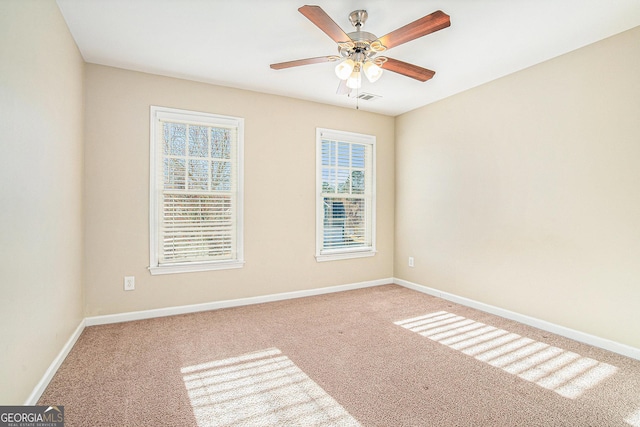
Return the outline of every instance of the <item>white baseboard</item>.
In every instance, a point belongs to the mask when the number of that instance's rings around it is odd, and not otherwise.
[[[467,298],[400,279],[394,278],[393,283],[427,294],[434,296],[489,313],[493,314],[531,326],[590,345],[610,351],[635,359],[640,360],[640,349],[610,340],[579,331],[559,325],[539,319],[514,312]]]
[[[115,323],[197,312],[277,301],[338,292],[376,286],[393,283],[393,278],[388,278],[357,283],[304,290],[237,299],[190,305],[132,312],[109,315],[88,317],[82,320],[60,352],[51,364],[23,405],[35,405],[69,352],[72,348],[86,326]]]
[[[578,341],[633,358],[640,361],[640,349],[585,333],[470,299],[396,278],[387,278],[350,284],[252,297],[173,307],[90,317],[83,319],[49,367],[42,378],[27,399],[24,405],[35,405],[47,386],[86,326],[90,326],[122,322],[198,312],[285,300],[352,290],[383,285],[393,283],[411,289],[506,318]]]
[[[389,278],[357,283],[305,290],[236,299],[173,307],[107,315],[88,317],[85,320],[86,326],[90,326],[130,321],[198,312],[270,302],[319,295],[376,286],[393,283],[394,278]]]
[[[67,341],[59,353],[50,365],[43,376],[25,402],[24,405],[30,406],[35,405],[62,363],[78,339],[85,327],[85,321],[83,318],[78,326]]]

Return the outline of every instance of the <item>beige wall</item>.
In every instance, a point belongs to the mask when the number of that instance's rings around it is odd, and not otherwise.
[[[0,274],[0,405],[23,404],[83,317],[82,284],[82,177],[83,61],[54,1],[2,0],[0,6],[0,257],[2,264]]]
[[[86,68],[85,181],[86,315],[91,316],[264,295],[393,277],[394,172],[394,118],[350,109],[345,109],[292,99],[88,64]],[[149,105],[165,106],[241,117],[245,118],[245,265],[243,269],[156,276],[151,276],[147,269],[149,262]],[[371,134],[377,137],[377,220],[378,254],[372,258],[317,263],[315,257],[315,127],[322,127]],[[124,275],[135,275],[136,291],[122,291]]]
[[[396,277],[473,299],[640,348],[640,166],[640,27],[396,118]],[[415,256],[415,269],[407,266],[408,256]]]
[[[0,132],[2,136],[0,229],[3,266],[0,272],[0,404],[22,404],[83,317],[278,293],[373,280],[394,276],[639,347],[640,265],[640,169],[636,165],[640,155],[640,28],[396,118],[285,98],[93,65],[84,65],[54,1],[3,0],[0,5]],[[148,274],[148,242],[149,110],[151,104],[245,117],[245,268],[235,270],[156,276]],[[377,135],[378,210],[377,215],[378,254],[372,258],[320,263],[315,262],[315,127]],[[121,290],[124,275],[136,275],[136,291]],[[415,256],[416,268],[406,268],[407,256]]]

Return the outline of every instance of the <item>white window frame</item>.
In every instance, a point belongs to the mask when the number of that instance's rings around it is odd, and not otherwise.
[[[316,252],[315,257],[318,262],[330,261],[375,256],[376,252],[376,136],[343,131],[321,128],[316,128]],[[369,231],[371,238],[371,246],[350,247],[335,249],[323,249],[324,243],[324,202],[322,172],[322,139],[328,139],[343,142],[371,145],[371,161],[370,170],[371,174],[370,187],[365,190],[371,192],[368,196],[371,204],[370,208]]]
[[[156,106],[150,106],[150,208],[149,212],[150,236],[150,262],[149,269],[152,275],[180,273],[238,268],[242,268],[244,264],[243,239],[243,193],[244,125],[244,119],[240,118],[187,110]],[[235,236],[236,242],[235,258],[228,260],[219,260],[195,262],[176,263],[160,265],[158,253],[160,249],[158,240],[160,231],[158,217],[162,202],[163,183],[159,182],[160,171],[156,170],[163,167],[161,142],[158,137],[159,133],[157,127],[161,120],[170,120],[212,126],[234,126],[237,130],[237,138],[235,152],[235,158],[236,170],[234,176],[236,180],[235,205]]]

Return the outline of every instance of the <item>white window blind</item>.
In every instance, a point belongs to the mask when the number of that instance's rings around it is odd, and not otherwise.
[[[151,165],[151,273],[156,274],[238,267],[242,266],[242,198],[241,163],[243,124],[242,119],[195,112],[157,107],[151,107],[152,152]]]
[[[338,259],[349,257],[374,255],[375,251],[375,136],[323,129],[317,129],[317,245],[316,256],[319,261]]]

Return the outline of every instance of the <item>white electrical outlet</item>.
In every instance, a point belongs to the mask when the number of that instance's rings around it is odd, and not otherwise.
[[[409,257],[408,260],[408,266],[410,267],[414,267],[414,257]]]
[[[135,290],[135,277],[133,276],[125,276],[124,279],[124,290],[127,291]]]

